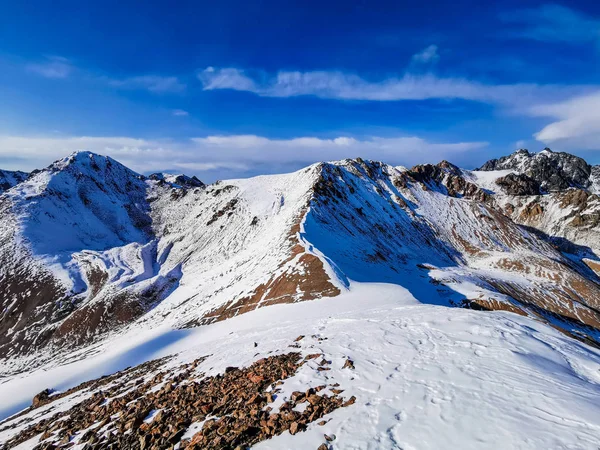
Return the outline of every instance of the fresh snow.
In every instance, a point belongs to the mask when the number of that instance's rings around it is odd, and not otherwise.
[[[475,311],[420,304],[403,287],[374,283],[352,283],[350,291],[334,298],[264,308],[216,324],[185,331],[155,330],[153,334],[137,331],[105,343],[87,360],[40,368],[34,372],[6,379],[0,385],[3,416],[28,402],[38,390],[49,386],[65,389],[81,381],[164,355],[177,355],[168,365],[175,366],[203,355],[212,355],[197,369],[210,375],[221,372],[228,366],[245,366],[268,354],[292,351],[288,346],[300,334],[307,336],[299,342],[303,353],[323,352],[332,362],[332,371],[317,373],[308,363],[282,385],[281,402],[294,391],[323,384],[340,383],[346,397],[353,395],[358,399],[354,405],[334,411],[325,426],[310,425],[306,432],[292,436],[287,433],[255,445],[255,449],[317,448],[323,440],[323,433],[336,436],[333,447],[340,449],[532,448],[597,449],[600,441],[600,352],[564,336],[546,325],[512,314],[500,312],[481,313]],[[76,395],[60,399],[54,406],[60,410],[81,399]],[[341,369],[347,357],[354,361],[355,370]],[[0,433],[0,441],[7,440],[19,427]],[[319,342],[316,337],[328,338]]]
[[[446,307],[466,299],[485,298],[510,303],[510,298],[495,291],[484,280],[508,281],[532,288],[551,282],[546,274],[531,276],[494,268],[501,259],[538,257],[553,261],[563,258],[555,249],[511,223],[500,233],[487,207],[462,198],[449,198],[443,188],[412,186],[398,189],[391,180],[407,169],[384,166],[372,177],[363,175],[352,160],[314,165],[295,173],[221,182],[182,193],[155,180],[145,180],[110,159],[80,151],[8,190],[2,198],[11,200],[15,215],[2,217],[0,233],[17,228],[33,254],[43,259],[65,286],[84,295],[88,284],[83,268],[98,267],[108,275],[108,284],[101,289],[116,292],[166,286],[163,298],[135,322],[86,347],[54,359],[47,357],[41,366],[22,371],[37,355],[10,359],[0,364],[0,417],[6,417],[29,405],[34,394],[48,387],[63,391],[77,384],[160,356],[177,355],[169,364],[173,366],[210,354],[198,369],[210,376],[221,372],[228,366],[246,366],[268,354],[292,351],[289,345],[299,335],[307,336],[300,342],[302,353],[323,352],[332,362],[332,371],[316,372],[309,363],[284,383],[278,402],[295,390],[338,381],[346,397],[355,395],[357,404],[334,411],[324,428],[312,423],[306,432],[292,436],[287,433],[259,444],[255,448],[318,448],[324,433],[336,436],[335,449],[450,448],[548,448],[597,449],[600,444],[600,352],[532,319],[504,312],[480,312]],[[326,273],[342,293],[338,297],[261,308],[222,322],[191,329],[178,329],[226,302],[253,294],[257,286],[286,271],[304,271],[297,258],[289,259],[290,231],[302,218],[296,238],[305,251],[321,259]],[[338,189],[355,192],[346,201],[310,202],[321,170]],[[466,179],[495,194],[499,204],[511,200],[498,191],[495,180],[510,171],[462,171]],[[81,401],[86,393],[76,393],[31,413],[38,420]],[[83,170],[92,181],[81,188],[73,177]],[[0,433],[0,443],[21,430],[22,424]],[[237,202],[231,214],[216,215],[233,200]],[[151,218],[151,233],[131,217],[136,219]],[[354,361],[356,370],[341,369],[347,357]],[[481,254],[457,251],[466,244],[479,250]],[[102,190],[95,181],[107,180],[112,189]],[[73,218],[78,219],[72,235],[60,231],[71,227]],[[19,448],[32,448],[36,442],[32,439]],[[132,208],[129,212],[120,207],[125,201]],[[50,191],[64,196],[44,195]]]
[[[515,172],[515,170],[505,170],[483,171],[474,171],[462,170],[463,176],[468,180],[474,183],[483,189],[497,195],[502,195],[502,191],[496,183],[496,180],[509,174]]]

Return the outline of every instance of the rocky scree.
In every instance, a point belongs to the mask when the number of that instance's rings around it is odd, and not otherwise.
[[[36,422],[0,447],[5,450],[40,435],[40,442],[35,449],[45,450],[69,447],[82,444],[85,449],[125,448],[130,449],[168,449],[179,443],[179,448],[192,449],[244,449],[256,443],[287,431],[294,435],[338,408],[352,405],[356,398],[343,399],[338,384],[316,386],[304,392],[293,392],[276,412],[270,404],[278,397],[283,380],[295,375],[296,371],[309,360],[321,359],[316,370],[328,370],[329,361],[320,352],[303,357],[298,351],[260,359],[247,368],[228,367],[223,374],[207,377],[196,370],[205,357],[169,370],[163,370],[165,359],[152,361],[105,378],[83,384],[65,393],[52,396],[48,390],[38,394],[31,409],[50,404],[58,399],[86,389],[94,394],[72,408]],[[192,424],[199,424],[200,430],[188,439],[181,439]],[[294,409],[301,404],[307,405],[300,411]],[[352,364],[346,363],[345,367],[353,368]]]

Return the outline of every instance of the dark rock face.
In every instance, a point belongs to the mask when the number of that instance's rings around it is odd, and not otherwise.
[[[460,169],[447,161],[442,161],[436,165],[428,164],[414,166],[406,173],[410,178],[425,185],[429,183],[434,183],[444,186],[449,196],[458,198],[462,197],[472,199],[486,203],[492,200],[491,196],[486,192],[464,178]]]
[[[592,166],[591,170],[590,179],[591,184],[596,187],[596,193],[600,193],[600,165],[595,165],[597,166]]]
[[[522,149],[508,156],[488,161],[478,169],[483,171],[502,170],[515,170],[525,174],[540,184],[541,188],[546,191],[558,191],[573,187],[586,189],[591,185],[590,176],[593,168],[584,160],[576,156],[562,152],[556,153],[546,149],[539,153],[532,153]]]
[[[190,177],[186,175],[181,174],[169,179],[168,183],[179,186],[180,187],[189,188],[202,187],[206,185],[203,182],[195,176]],[[167,182],[165,175],[161,173],[154,173],[148,176],[149,179],[165,183]]]
[[[19,171],[10,171],[0,170],[0,194],[5,191],[9,189],[23,181],[27,179],[28,175],[27,173]]]
[[[511,174],[497,179],[495,184],[499,185],[506,194],[515,196],[532,195],[540,195],[540,186],[537,181],[524,174],[517,174],[511,173]]]
[[[478,170],[483,171],[505,170],[508,169],[517,169],[517,164],[520,158],[531,158],[532,154],[528,150],[524,149],[520,149],[510,155],[504,156],[498,159],[492,159],[483,164]]]

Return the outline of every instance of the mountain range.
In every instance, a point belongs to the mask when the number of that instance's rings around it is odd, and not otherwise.
[[[158,330],[200,330],[258,315],[258,308],[280,312],[283,304],[331,302],[352,298],[356,286],[371,285],[374,297],[395,285],[420,304],[432,305],[438,318],[441,310],[467,309],[469,320],[494,320],[495,314],[548,328],[548,345],[560,338],[593,353],[600,345],[600,168],[576,156],[545,149],[537,154],[524,150],[487,162],[477,170],[464,170],[446,161],[407,168],[359,158],[314,164],[296,172],[205,184],[195,177],[165,174],[140,175],[108,157],[81,150],[32,173],[0,171],[0,358],[3,377],[10,381],[43,367],[55,367],[72,360],[83,360],[102,346],[139,332]],[[335,395],[324,411],[349,406]],[[129,372],[118,372],[122,384],[137,378]],[[271,372],[289,361],[267,360]],[[174,441],[157,441],[158,448],[181,441],[183,433]],[[22,435],[31,439],[44,431],[36,428]],[[137,440],[121,446],[146,448]],[[267,438],[278,434],[276,425],[270,433]],[[255,373],[267,369],[252,366]],[[212,448],[198,441],[199,448]]]

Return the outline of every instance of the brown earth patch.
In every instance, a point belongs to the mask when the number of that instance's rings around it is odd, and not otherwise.
[[[600,290],[586,283],[584,279],[570,278],[559,284],[545,284],[539,287],[523,286],[517,283],[490,279],[485,280],[499,292],[509,296],[524,307],[537,313],[538,316],[544,318],[544,314],[560,318],[560,319],[584,330],[588,329],[600,331],[600,314],[595,306],[589,305],[588,302],[596,302],[600,297]]]
[[[294,392],[277,412],[270,405],[279,393],[281,381],[294,375],[305,362],[297,352],[260,359],[247,368],[228,367],[223,374],[207,377],[197,373],[197,367],[206,358],[201,358],[173,369],[151,373],[162,366],[163,361],[159,360],[113,375],[110,384],[104,380],[101,385],[86,386],[93,394],[78,404],[30,426],[1,446],[1,450],[7,450],[38,435],[42,435],[37,450],[72,446],[75,440],[92,450],[110,448],[145,449],[170,449],[177,443],[182,448],[193,450],[206,449],[242,449],[287,431],[293,434],[303,431],[307,426],[338,408],[353,405],[355,397],[345,400],[339,394],[343,390],[329,388],[332,395],[324,393],[328,386],[316,386],[304,392]],[[191,424],[203,422],[200,430],[187,440],[181,439]],[[303,412],[295,411],[295,405],[306,404]]]
[[[105,299],[101,302],[96,302],[86,305],[75,311],[64,321],[60,325],[53,334],[52,339],[58,346],[76,346],[90,342],[95,334],[101,334],[109,331],[118,326],[129,323],[139,317],[145,312],[145,308],[136,296],[125,294],[119,294],[114,297]]]
[[[583,259],[582,261],[592,270],[599,276],[600,276],[600,261],[595,261],[587,259]]]
[[[532,201],[524,207],[519,216],[518,220],[521,222],[529,222],[537,220],[538,216],[543,215],[543,209],[541,205],[536,201]]]
[[[480,256],[484,253],[478,248],[473,245],[459,234],[453,229],[452,231],[452,235],[454,239],[459,245],[462,249],[462,250],[470,255],[475,256]]]
[[[570,189],[566,191],[558,194],[560,204],[559,202],[561,208],[566,208],[572,206],[577,210],[581,210],[586,208],[588,204],[588,199],[592,200],[593,199],[598,197],[581,189]]]
[[[485,299],[478,298],[474,299],[463,300],[460,306],[476,310],[487,311],[506,311],[518,314],[522,316],[527,316],[527,313],[522,309],[515,305],[505,302],[494,299]]]

